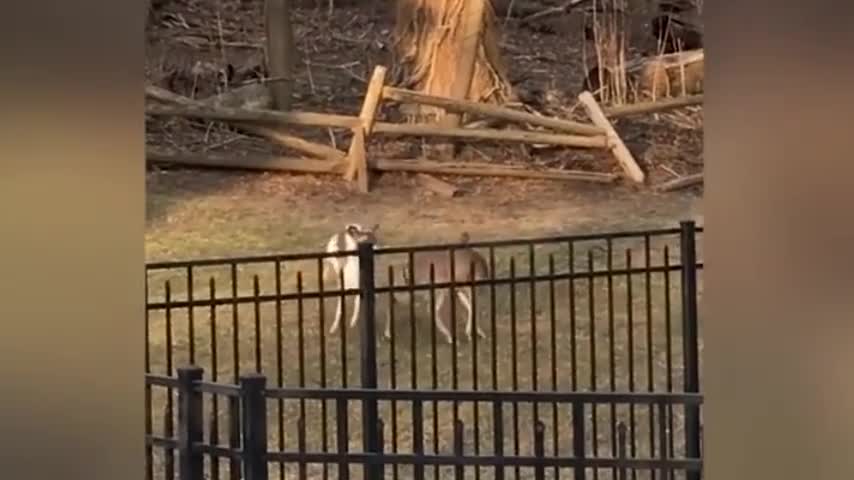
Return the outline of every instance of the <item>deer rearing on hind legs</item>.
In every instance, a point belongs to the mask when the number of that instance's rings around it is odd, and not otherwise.
[[[422,284],[431,284],[430,271],[432,264],[434,276],[433,280],[436,284],[451,283],[460,284],[454,286],[455,293],[465,307],[468,313],[465,331],[467,339],[471,340],[473,327],[474,313],[472,304],[473,286],[464,286],[468,283],[489,278],[489,269],[487,263],[481,254],[468,246],[469,238],[468,233],[463,233],[460,242],[465,246],[453,248],[453,266],[451,260],[451,250],[416,251],[412,255],[412,264],[407,264],[403,269],[403,277],[407,284],[417,285]],[[449,287],[439,289],[435,304],[435,321],[437,329],[442,333],[448,344],[452,343],[452,336],[441,316],[441,309],[448,296]],[[390,338],[390,325],[387,321],[384,333],[385,338]],[[484,338],[487,336],[479,326],[475,326],[479,337]],[[392,302],[397,302],[392,294]]]
[[[343,231],[332,236],[328,241],[325,249],[327,253],[334,253],[357,250],[359,242],[370,241],[376,245],[376,234],[380,225],[375,225],[369,229],[354,223],[347,225]],[[324,258],[324,278],[328,268],[333,271],[342,291],[359,288],[360,269],[358,256],[354,255],[328,257]],[[345,299],[339,296],[336,309],[335,318],[329,332],[331,334],[336,332],[339,326],[342,315],[342,303]],[[359,318],[360,297],[356,295],[349,326],[353,327]],[[340,283],[343,275],[343,284]]]

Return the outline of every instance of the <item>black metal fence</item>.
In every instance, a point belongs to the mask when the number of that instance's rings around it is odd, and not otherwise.
[[[149,264],[147,270],[146,363],[146,478],[193,479],[377,478],[385,473],[397,478],[523,478],[699,478],[701,465],[698,318],[700,229],[685,221],[680,228],[626,233],[405,248],[376,248],[366,243],[353,252]],[[466,282],[439,282],[436,267],[427,282],[399,275],[421,251],[479,250],[489,265],[489,279]],[[486,338],[458,336],[457,322],[446,321],[452,334],[448,345],[436,325],[436,303],[443,290],[449,298],[472,287],[469,305]],[[359,282],[355,288],[327,287],[324,281],[324,258],[352,256],[359,258]],[[328,332],[327,301],[343,300],[341,327],[333,334]],[[349,330],[348,298],[359,296],[358,335]],[[445,319],[468,310],[448,301]],[[390,336],[382,335],[387,321]]]

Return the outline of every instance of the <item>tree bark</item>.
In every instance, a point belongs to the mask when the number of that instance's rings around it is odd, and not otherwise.
[[[273,99],[275,108],[279,110],[286,110],[290,108],[293,79],[293,73],[294,57],[296,53],[291,16],[291,0],[265,0],[265,19],[267,39],[266,59],[269,74],[272,80],[269,84]]]
[[[403,75],[402,86],[421,92],[442,97],[502,104],[513,96],[498,44],[499,36],[494,11],[489,0],[398,0],[395,39],[396,66]],[[443,110],[427,106],[420,110],[420,115],[441,117]]]

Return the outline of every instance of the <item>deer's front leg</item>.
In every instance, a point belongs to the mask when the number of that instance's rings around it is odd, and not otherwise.
[[[353,310],[349,325],[351,329],[355,325],[359,318],[360,314],[360,296],[358,295],[355,297]]]

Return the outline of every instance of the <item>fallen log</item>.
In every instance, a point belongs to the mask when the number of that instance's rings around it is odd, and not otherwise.
[[[605,114],[610,118],[618,118],[664,111],[687,106],[703,105],[703,94],[680,97],[671,98],[654,101],[636,103],[632,104],[608,107],[603,109]]]
[[[657,191],[662,192],[668,192],[690,187],[704,183],[704,173],[700,173],[688,175],[681,177],[659,184],[656,188]]]
[[[270,128],[251,125],[238,125],[243,129],[271,139],[284,146],[311,155],[311,156],[330,161],[340,161],[347,157],[345,153],[335,148],[315,142],[308,141],[296,136],[286,134]]]
[[[596,126],[568,120],[546,117],[495,105],[465,100],[460,100],[444,97],[435,96],[394,87],[384,87],[384,98],[404,103],[423,104],[442,108],[448,111],[495,118],[515,122],[526,123],[556,130],[584,135],[604,135],[604,130]]]
[[[146,148],[146,162],[152,164],[168,164],[195,167],[258,171],[276,171],[296,173],[327,174],[340,175],[346,167],[346,161],[332,162],[313,159],[270,156],[251,154],[243,156],[169,152],[153,148]],[[422,160],[375,159],[368,162],[369,168],[383,172],[403,172],[490,177],[488,176],[563,181],[582,181],[606,184],[613,183],[618,179],[618,175],[590,172],[549,170],[531,170],[515,167],[507,167],[498,165],[470,167],[465,163],[437,162]]]
[[[645,179],[644,173],[609,121],[591,93],[586,91],[579,94],[578,99],[584,106],[593,122],[603,128],[608,132],[608,139],[611,146],[611,151],[624,171],[627,177],[636,183],[643,183]]]
[[[170,153],[150,148],[146,150],[146,162],[153,164],[169,164],[200,167],[259,171],[276,171],[321,174],[340,174],[344,167],[344,163],[313,159],[303,158],[268,156],[254,154],[242,156],[228,155],[204,154]]]
[[[337,161],[343,159],[346,154],[338,149],[321,144],[305,140],[301,138],[283,133],[271,128],[249,123],[238,123],[237,127],[248,132],[270,139],[284,146],[319,158]],[[147,86],[145,90],[146,96],[160,101],[189,107],[224,102],[233,101],[218,95],[201,101],[197,101],[155,86]]]
[[[444,181],[426,173],[417,173],[416,177],[421,185],[442,197],[451,198],[455,196],[459,193],[459,189],[454,185]]]
[[[402,136],[406,135],[426,137],[439,137],[516,142],[534,144],[546,144],[582,148],[608,148],[608,139],[604,136],[580,136],[535,132],[520,130],[480,129],[442,127],[434,124],[402,124],[377,122],[374,127],[374,133],[392,136]]]
[[[413,172],[420,173],[467,176],[491,177],[508,177],[528,179],[538,179],[564,181],[581,181],[608,184],[615,182],[619,176],[612,174],[564,170],[533,170],[521,168],[500,166],[499,165],[470,167],[464,162],[441,162],[422,160],[374,159],[369,162],[371,168],[381,171]]]
[[[146,106],[145,115],[158,116],[175,116],[237,123],[252,122],[260,122],[278,125],[294,125],[320,127],[344,128],[351,129],[360,123],[359,117],[342,115],[307,112],[281,112],[269,110],[252,110],[222,107],[216,108],[200,105],[162,105],[152,104]]]

